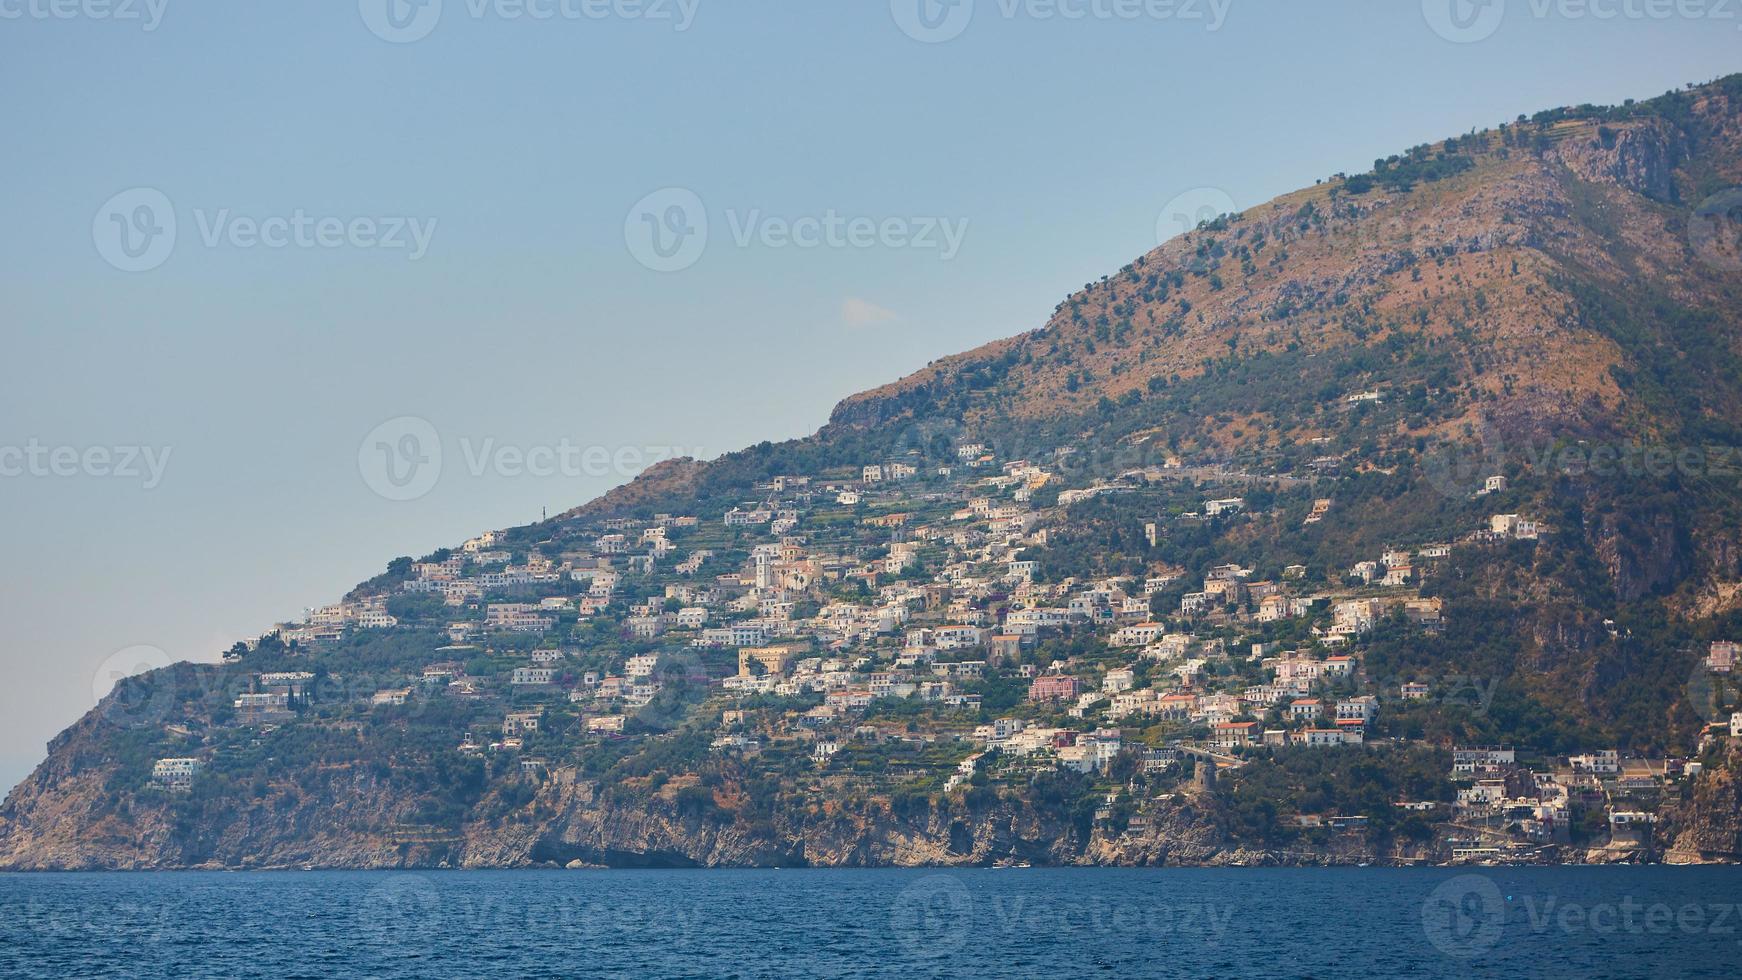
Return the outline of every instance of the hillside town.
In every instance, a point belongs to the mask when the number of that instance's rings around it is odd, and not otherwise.
[[[1058,536],[1092,500],[1129,496],[1170,501],[1130,531],[1151,548],[1181,528],[1225,530],[1259,515],[1249,496],[1227,491],[1266,482],[1239,472],[1186,466],[1178,459],[1070,488],[1057,469],[1068,448],[1046,460],[1002,460],[983,444],[962,444],[950,463],[923,469],[917,458],[870,460],[836,474],[776,476],[724,512],[553,523],[557,534],[486,533],[421,561],[402,563],[379,588],[319,609],[230,654],[241,663],[264,644],[315,653],[372,635],[436,635],[424,659],[359,691],[342,665],[258,672],[234,698],[228,724],[269,734],[312,707],[345,698],[365,712],[407,711],[441,699],[464,705],[470,722],[451,747],[527,779],[583,763],[590,754],[700,730],[712,754],[809,770],[813,786],[953,795],[1069,770],[1106,790],[1095,819],[1141,834],[1150,806],[1238,781],[1251,761],[1293,751],[1395,752],[1414,744],[1442,750],[1451,761],[1439,792],[1390,804],[1439,828],[1423,861],[1536,861],[1571,843],[1615,859],[1649,858],[1656,801],[1700,770],[1697,760],[1625,757],[1604,745],[1566,756],[1529,755],[1507,747],[1443,744],[1387,722],[1433,707],[1481,711],[1481,680],[1456,674],[1376,677],[1366,663],[1375,634],[1426,637],[1457,628],[1440,597],[1422,593],[1423,576],[1460,550],[1532,545],[1547,529],[1531,515],[1498,511],[1452,538],[1398,543],[1342,569],[1289,564],[1268,575],[1230,560],[1189,579],[1183,568],[1154,562],[1137,574],[1055,578],[1042,572]],[[1283,815],[1299,830],[1358,834],[1375,813],[1302,811]],[[151,781],[165,791],[188,792],[206,763],[198,756],[159,759]],[[1737,643],[1713,642],[1707,666],[1716,678],[1734,671]],[[1302,524],[1319,524],[1339,506],[1334,497],[1311,497]],[[1710,725],[1707,742],[1742,735],[1742,714]],[[1504,498],[1508,480],[1494,475],[1471,497]]]

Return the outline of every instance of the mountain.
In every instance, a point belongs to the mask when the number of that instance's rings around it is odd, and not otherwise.
[[[1184,234],[1065,299],[1041,328],[955,356],[841,403],[816,435],[704,461],[677,460],[558,518],[395,563],[307,623],[287,625],[213,666],[181,665],[131,680],[51,744],[47,761],[0,806],[0,865],[10,868],[1055,863],[1313,863],[1444,860],[1480,812],[1484,847],[1517,860],[1735,860],[1742,851],[1728,735],[1730,642],[1742,640],[1742,239],[1742,75],[1624,106],[1561,108],[1407,151]]]

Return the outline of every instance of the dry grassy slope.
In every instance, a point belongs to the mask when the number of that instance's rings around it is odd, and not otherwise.
[[[1394,330],[1407,330],[1452,346],[1462,364],[1467,412],[1532,432],[1627,418],[1632,407],[1609,373],[1627,357],[1611,340],[1582,326],[1571,299],[1555,284],[1568,277],[1615,289],[1648,278],[1688,306],[1724,306],[1718,269],[1694,259],[1686,231],[1688,205],[1672,202],[1693,193],[1686,134],[1658,119],[1611,124],[1602,135],[1596,122],[1568,122],[1556,127],[1551,147],[1506,147],[1491,133],[1472,170],[1404,192],[1346,193],[1340,180],[1306,189],[1251,209],[1225,228],[1202,229],[1174,238],[1124,270],[1070,297],[1042,329],[945,359],[890,385],[848,399],[836,410],[836,422],[878,423],[903,414],[916,389],[948,390],[963,372],[1015,353],[1020,359],[996,390],[976,396],[968,421],[999,414],[1022,418],[1086,411],[1100,399],[1143,389],[1153,376],[1192,378],[1236,344],[1239,351],[1323,350],[1384,340]],[[1706,180],[1735,180],[1739,170],[1737,106],[1714,89],[1703,96],[1695,112],[1718,129],[1695,162]],[[1183,272],[1185,282],[1162,299],[1147,291],[1147,278]],[[1131,323],[1126,341],[1096,339],[1098,319]],[[1244,268],[1233,251],[1252,247],[1253,264]],[[1074,372],[1085,379],[1073,393],[1067,381]],[[1626,419],[1649,430],[1650,419]]]
[[[661,461],[641,473],[633,481],[613,489],[597,499],[558,515],[556,522],[597,517],[621,511],[631,511],[646,503],[665,499],[671,495],[684,493],[706,468],[706,464],[688,457]]]

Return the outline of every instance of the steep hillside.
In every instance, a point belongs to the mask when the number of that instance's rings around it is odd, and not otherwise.
[[[677,460],[560,517],[393,564],[305,623],[285,624],[211,668],[184,665],[132,680],[51,744],[47,761],[0,805],[0,868],[172,867],[1112,863],[1345,863],[1449,859],[1474,824],[1494,851],[1519,860],[1735,859],[1736,758],[1723,725],[1739,697],[1725,658],[1742,636],[1742,179],[1742,76],[1620,107],[1559,109],[1403,153],[1184,234],[1064,300],[1041,328],[950,358],[840,404],[819,434],[705,461]],[[1457,750],[1499,744],[1509,750],[1470,764]],[[1661,810],[1663,840],[1631,830]]]
[[[1696,206],[1736,182],[1737,93],[1722,85],[1616,110],[1559,111],[1382,160],[1374,174],[1328,181],[1184,234],[1065,301],[1043,329],[938,362],[908,378],[845,401],[834,418],[848,425],[938,414],[961,415],[971,427],[1007,418],[1047,420],[1093,412],[1101,399],[1140,399],[1219,371],[1230,359],[1403,345],[1434,361],[1432,374],[1366,372],[1348,381],[1457,390],[1452,402],[1397,435],[1455,433],[1461,424],[1490,417],[1522,430],[1559,434],[1636,426],[1647,433],[1671,423],[1632,378],[1655,367],[1639,340],[1602,321],[1605,300],[1643,311],[1659,304],[1725,319],[1735,314],[1733,268],[1689,227]],[[1318,434],[1309,412],[1263,417],[1242,436],[1212,430],[1195,434],[1207,444],[1235,450]],[[1701,414],[1730,422],[1737,418],[1734,383],[1724,385]],[[1701,352],[1665,326],[1649,338],[1684,355]],[[1735,333],[1719,331],[1734,356]]]

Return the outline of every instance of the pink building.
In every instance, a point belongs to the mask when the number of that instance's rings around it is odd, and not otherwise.
[[[1035,678],[1031,684],[1029,698],[1033,701],[1066,700],[1075,698],[1079,692],[1079,681],[1076,677],[1067,675],[1043,675]]]

